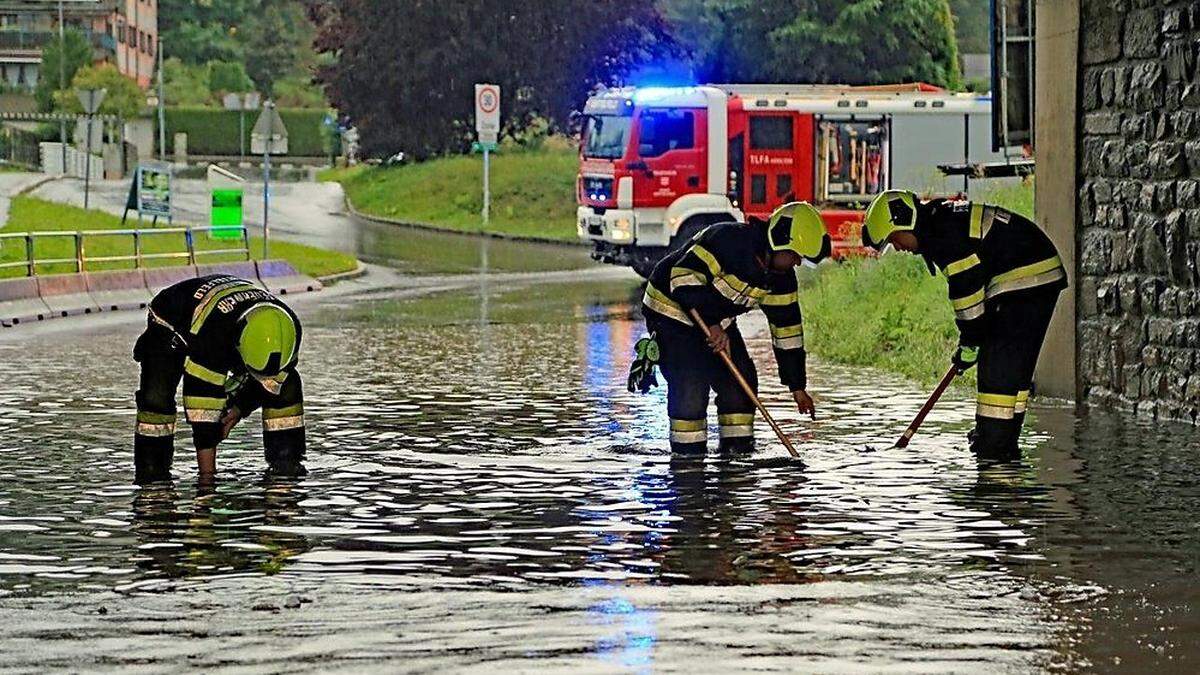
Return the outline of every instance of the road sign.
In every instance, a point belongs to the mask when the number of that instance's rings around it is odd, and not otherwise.
[[[284,155],[288,154],[288,134],[281,117],[273,105],[268,104],[263,109],[251,132],[251,153],[256,154],[263,154]]]
[[[80,89],[76,90],[77,96],[81,103],[86,114],[91,115],[97,112],[107,93],[107,89]]]
[[[493,143],[497,142],[500,125],[500,86],[492,84],[475,84],[476,128],[480,142]]]

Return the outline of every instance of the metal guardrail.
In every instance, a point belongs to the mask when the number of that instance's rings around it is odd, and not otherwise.
[[[239,254],[250,260],[249,233],[246,227],[224,226],[218,227],[207,226],[203,227],[180,227],[145,229],[88,230],[72,231],[36,231],[17,233],[0,233],[0,252],[4,251],[4,244],[9,241],[22,241],[24,245],[24,259],[0,263],[0,270],[11,268],[25,268],[27,276],[36,276],[38,266],[73,264],[77,273],[87,272],[89,263],[133,262],[133,269],[143,269],[145,261],[160,259],[186,259],[189,265],[197,265],[197,259],[204,256]],[[87,256],[87,239],[100,237],[131,237],[134,253],[130,255]],[[197,249],[194,234],[215,231],[241,230],[241,248]],[[74,241],[74,258],[37,258],[35,245],[38,240],[59,240],[68,238]],[[185,236],[185,250],[174,252],[147,253],[143,251],[143,239],[158,235],[181,235]]]

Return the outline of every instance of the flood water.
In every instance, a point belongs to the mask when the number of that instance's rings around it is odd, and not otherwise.
[[[678,462],[666,450],[665,389],[644,397],[624,392],[625,368],[640,330],[634,281],[577,275],[510,280],[430,294],[380,293],[298,302],[306,335],[302,362],[310,436],[308,478],[265,480],[256,419],[240,428],[219,454],[220,480],[213,489],[197,485],[187,437],[178,438],[174,484],[144,488],[131,485],[130,439],[136,371],[128,356],[138,322],[29,342],[0,342],[0,668],[41,669],[442,670],[565,668],[589,670],[986,671],[1195,669],[1200,655],[1197,585],[1200,445],[1191,428],[1041,407],[1022,463],[980,466],[961,438],[971,423],[970,392],[951,392],[908,450],[885,449],[924,400],[924,386],[877,372],[811,362],[811,379],[821,415],[815,424],[795,415],[775,377],[763,322],[745,321],[751,350],[764,369],[765,398],[800,447],[804,463],[791,462],[760,423],[760,447],[751,457]]]

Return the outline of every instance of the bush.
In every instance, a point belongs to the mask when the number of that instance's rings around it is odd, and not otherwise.
[[[234,62],[213,61],[208,63],[208,83],[210,91],[215,95],[220,95],[226,93],[240,93],[254,91],[254,85],[242,64]]]
[[[901,373],[923,381],[934,380],[944,374],[958,337],[944,277],[931,276],[920,257],[896,253],[877,258],[857,259],[838,264],[827,264],[811,276],[802,293],[801,302],[805,317],[805,334],[808,348],[822,358],[841,363],[873,366]]]
[[[239,154],[239,112],[213,108],[190,107],[178,107],[166,109],[167,153],[174,152],[174,133],[188,133],[188,153],[198,155],[219,155],[234,156]],[[307,109],[281,109],[280,113],[289,136],[289,154],[297,156],[322,156],[326,154],[326,147],[320,130],[326,111]],[[246,111],[245,116],[246,149],[249,153],[251,130],[261,111]]]

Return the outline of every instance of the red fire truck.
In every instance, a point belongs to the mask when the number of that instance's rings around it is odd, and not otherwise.
[[[991,105],[988,96],[956,94],[925,84],[863,87],[824,85],[712,85],[688,87],[610,89],[592,96],[585,105],[578,193],[577,229],[580,237],[594,244],[594,259],[629,266],[646,277],[660,258],[710,223],[768,216],[777,205],[795,200],[806,200],[822,209],[838,256],[861,247],[859,232],[863,208],[874,194],[891,187],[946,194],[968,193],[975,181],[940,177],[937,164],[1002,160],[991,148]]]

